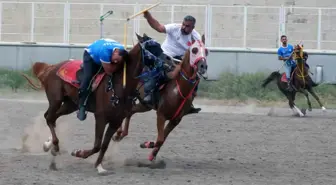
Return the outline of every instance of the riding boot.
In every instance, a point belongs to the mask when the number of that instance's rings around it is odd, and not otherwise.
[[[152,101],[153,91],[148,91],[150,92],[145,93],[145,96],[143,100],[145,104],[152,104]]]
[[[287,83],[287,90],[289,91],[293,91],[292,84],[291,85],[291,80],[289,79]]]
[[[155,89],[156,82],[155,79],[149,79],[149,80],[145,82],[144,86],[144,90],[145,96],[143,100],[145,104],[151,104],[153,103],[152,100],[153,93]]]
[[[200,112],[201,110],[201,108],[195,108],[193,104],[191,104],[191,107],[188,113],[186,114],[191,114]],[[194,99],[196,95],[196,94],[195,90],[192,96],[192,99]]]
[[[84,102],[85,104],[85,100],[87,96],[87,91],[83,90],[79,90],[79,95],[78,93],[79,99],[79,110],[77,114],[77,118],[81,121],[84,121],[86,118],[86,112],[85,114],[86,108]]]

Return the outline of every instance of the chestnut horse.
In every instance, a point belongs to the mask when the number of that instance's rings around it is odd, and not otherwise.
[[[159,151],[169,134],[180,122],[183,116],[188,114],[189,110],[190,110],[193,99],[192,95],[196,86],[197,86],[200,80],[199,75],[205,79],[207,78],[207,63],[206,58],[208,53],[205,47],[205,38],[202,34],[202,40],[192,40],[192,43],[190,47],[185,53],[180,65],[175,68],[179,69],[176,79],[167,81],[168,82],[161,86],[159,92],[154,96],[155,102],[154,106],[149,106],[142,103],[142,100],[144,96],[144,88],[140,82],[138,86],[140,94],[138,98],[140,103],[136,104],[132,109],[131,113],[126,117],[124,131],[121,126],[113,138],[114,141],[120,141],[127,135],[131,118],[133,114],[147,112],[153,109],[156,110],[157,116],[157,126],[158,134],[156,142],[145,142],[139,146],[142,148],[153,148],[153,149],[148,158],[150,161],[154,160]],[[165,128],[165,121],[169,119],[169,122]]]
[[[95,168],[97,169],[99,174],[108,172],[102,166],[102,161],[111,139],[113,135],[121,125],[123,120],[129,113],[135,100],[135,94],[137,85],[139,80],[135,77],[141,74],[144,66],[144,60],[142,56],[144,50],[151,52],[147,47],[153,49],[161,49],[161,45],[153,40],[148,40],[136,34],[139,42],[130,50],[129,55],[124,62],[127,62],[126,79],[126,86],[124,89],[122,84],[123,76],[122,64],[121,62],[112,75],[108,75],[104,72],[96,75],[93,79],[92,92],[88,99],[87,108],[89,112],[94,113],[95,121],[95,139],[93,148],[88,150],[74,150],[70,155],[81,158],[87,158],[96,153],[100,152],[95,164]],[[55,157],[59,152],[59,140],[55,132],[56,120],[61,116],[70,114],[78,109],[78,83],[73,82],[80,73],[79,68],[83,61],[77,60],[67,60],[54,65],[50,65],[45,63],[39,62],[34,63],[33,68],[33,72],[37,77],[41,83],[41,87],[34,85],[28,77],[24,76],[36,89],[44,87],[49,104],[48,110],[45,112],[44,116],[51,132],[51,137],[44,143],[43,147],[45,152],[49,151],[52,148],[51,152],[53,156],[51,167],[55,165]],[[108,127],[104,137],[105,127],[108,123]]]

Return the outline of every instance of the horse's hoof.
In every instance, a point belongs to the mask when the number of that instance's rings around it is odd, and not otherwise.
[[[53,147],[51,150],[51,154],[54,156],[57,156],[58,152],[59,151],[55,151],[57,150]]]
[[[120,136],[113,136],[112,139],[114,142],[119,142],[121,140]]]
[[[101,164],[99,164],[96,168],[98,172],[99,175],[107,175],[108,173],[108,171],[103,168]]]
[[[78,149],[74,150],[71,152],[72,157],[73,156],[76,157],[80,157],[80,155],[82,151]]]
[[[43,150],[44,152],[48,152],[50,149],[50,147],[46,141],[44,144],[43,142]]]
[[[301,111],[303,115],[306,115],[306,109],[302,108]]]
[[[151,153],[148,157],[148,160],[152,162],[155,161],[156,157]]]
[[[54,162],[53,162],[49,165],[49,169],[55,171],[57,171],[56,163]]]
[[[146,141],[148,142],[145,142],[141,144],[140,145],[141,148],[154,148],[155,144],[156,143],[152,142]]]
[[[326,111],[326,109],[323,105],[321,109],[324,111]]]

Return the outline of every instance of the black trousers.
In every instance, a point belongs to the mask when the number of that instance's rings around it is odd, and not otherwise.
[[[80,87],[80,91],[85,92],[88,88],[91,80],[93,76],[97,73],[101,66],[95,63],[93,59],[86,50],[85,52],[84,50],[83,59],[83,75],[81,81]]]

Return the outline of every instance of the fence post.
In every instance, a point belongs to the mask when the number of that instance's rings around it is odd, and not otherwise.
[[[64,2],[64,21],[63,25],[64,27],[64,31],[63,35],[64,33],[63,43],[69,43],[70,39],[69,40],[70,35],[69,34],[70,30],[69,26],[70,28],[70,20],[69,22],[70,14],[70,5],[67,1],[65,4]]]
[[[243,35],[243,47],[246,48],[247,44],[247,15],[248,13],[247,6],[244,6],[244,17],[243,30],[244,28]]]
[[[285,15],[286,11],[283,5],[281,5],[281,7],[279,9],[279,33],[278,37],[277,41],[278,39],[278,44],[277,48],[281,46],[281,41],[280,39],[281,35],[285,35],[286,34],[285,27],[286,17]]]
[[[136,31],[139,35],[140,31],[140,24],[141,26],[140,21],[140,16],[139,16],[135,18],[136,24],[137,25],[136,27]],[[133,13],[136,13],[140,11],[139,3],[137,2],[135,5],[135,12]],[[133,34],[134,40],[137,40],[137,38],[135,34]]]
[[[322,24],[321,26],[322,22],[322,10],[320,7],[318,10],[318,20],[317,35],[317,49],[320,50],[321,48],[321,28]]]
[[[4,3],[0,2],[0,41],[2,41],[2,18],[3,4]]]
[[[103,38],[103,33],[104,35],[103,30],[103,21],[101,20],[101,16],[100,19],[100,38]],[[103,13],[104,6],[101,2],[100,7],[100,16],[104,14]]]
[[[174,13],[175,5],[171,5],[171,23],[174,23]]]
[[[139,17],[137,17],[133,19],[133,32],[132,37],[133,43],[136,39],[137,40],[135,33],[138,33],[139,35],[138,25],[139,27],[139,19],[140,21]],[[134,13],[135,15],[138,11],[139,13],[138,8],[138,2],[135,3],[137,4],[134,4],[133,10],[134,8]]]
[[[31,4],[31,23],[30,38],[30,42],[34,42],[35,38],[34,37],[35,21],[35,4],[33,1]]]
[[[207,47],[211,47],[212,45],[212,7],[209,3],[207,6],[206,17],[207,32],[206,37],[206,45]]]

